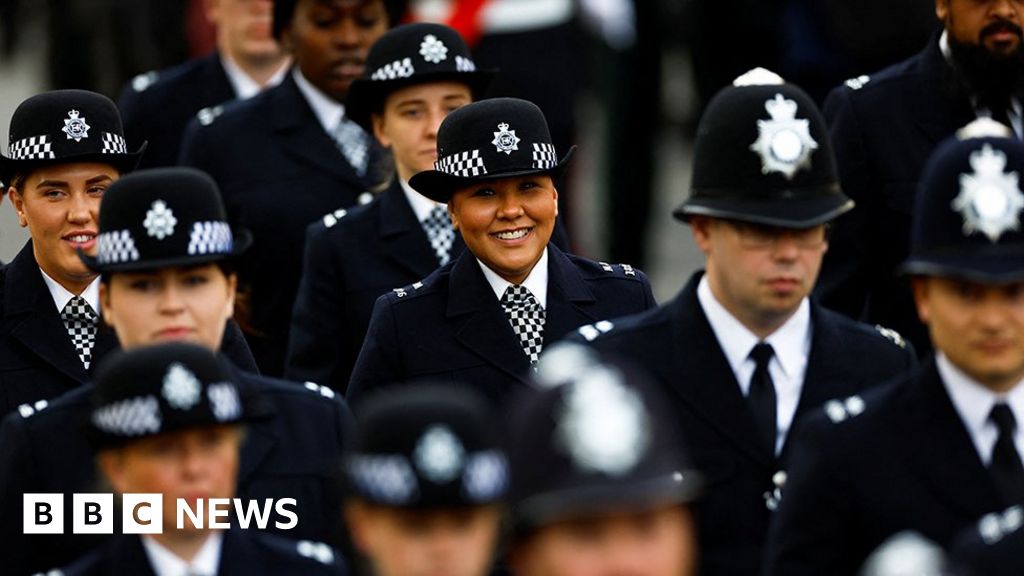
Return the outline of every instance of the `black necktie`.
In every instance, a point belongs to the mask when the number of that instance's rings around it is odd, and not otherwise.
[[[769,362],[774,355],[774,351],[770,344],[761,341],[750,351],[750,356],[756,363],[755,369],[751,378],[748,396],[748,401],[758,429],[765,444],[766,453],[773,459],[775,452],[777,421],[776,395],[774,385],[768,369]]]
[[[1005,500],[1006,504],[1017,504],[1024,503],[1024,467],[1013,440],[1016,427],[1016,422],[1013,412],[1005,403],[998,403],[992,409],[989,418],[996,426],[999,434],[994,447],[990,466],[990,470],[996,485]]]

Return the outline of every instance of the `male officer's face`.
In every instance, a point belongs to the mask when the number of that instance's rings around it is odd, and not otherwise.
[[[165,532],[176,531],[176,503],[179,498],[186,500],[193,511],[197,510],[197,500],[213,498],[233,498],[235,494],[239,450],[242,434],[238,425],[212,425],[161,434],[136,440],[121,447],[101,452],[99,456],[100,468],[117,493],[163,493],[163,527]],[[184,530],[196,530],[187,518],[184,523]]]
[[[915,278],[913,286],[919,316],[928,327],[934,347],[945,354],[951,362],[978,382],[997,392],[1007,391],[1024,378],[1024,282],[996,285],[983,284],[962,280],[933,277]]]
[[[542,255],[552,234],[557,214],[557,193],[550,175],[530,175],[481,182],[458,190],[454,193],[448,205],[453,227],[459,230],[468,249],[490,269],[509,282],[519,284],[526,278]]]
[[[500,513],[496,506],[477,506],[461,508],[416,510],[375,506],[360,502],[353,502],[346,511],[349,528],[355,543],[371,562],[376,576],[484,576],[490,572],[499,530]]]
[[[282,39],[285,46],[290,51],[303,76],[321,91],[337,102],[342,103],[352,82],[364,73],[365,60],[370,47],[388,29],[388,17],[383,0],[299,0],[296,5],[294,15],[290,25],[283,30]]]
[[[215,263],[187,267],[169,267],[144,271],[111,273],[109,281],[100,285],[101,309],[105,321],[114,328],[121,346],[127,349],[150,344],[175,341],[193,342],[215,351],[219,349],[227,321],[233,313],[236,283],[236,275],[226,275]]]
[[[237,60],[258,62],[279,59],[282,55],[282,49],[272,35],[272,16],[273,4],[272,0],[205,0],[206,19],[215,26],[218,39],[218,47]]]
[[[392,150],[399,177],[407,181],[415,174],[432,168],[436,157],[436,141],[438,126],[448,114],[472,101],[472,95],[468,86],[459,82],[436,82],[411,86],[394,91],[386,98],[382,114],[374,114],[372,119],[375,136],[382,145]]]
[[[648,510],[611,513],[605,516],[573,518],[551,524],[540,529],[515,548],[511,557],[514,574],[523,576],[686,576],[694,573],[697,551],[694,522],[688,511],[680,506],[668,506]]]
[[[1024,27],[1024,0],[936,0],[935,8],[938,18],[942,20],[951,39],[962,44],[983,46],[991,55],[1008,55],[1018,48],[1022,41],[1022,27]]]
[[[801,302],[811,291],[816,281],[827,246],[824,224],[801,230],[782,229],[698,216],[691,221],[691,229],[697,244],[706,256],[706,274],[711,289],[716,298],[729,312],[754,333],[763,337],[771,333],[792,316]]]
[[[8,194],[17,213],[20,225],[28,228],[32,239],[34,256],[41,269],[49,276],[70,291],[78,294],[97,276],[82,263],[77,253],[79,249],[90,255],[95,256],[99,205],[104,192],[119,176],[119,172],[109,164],[83,163],[58,164],[37,168],[27,175],[19,189],[9,187]]]

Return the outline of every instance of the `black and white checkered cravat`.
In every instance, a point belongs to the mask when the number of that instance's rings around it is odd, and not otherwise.
[[[85,368],[89,369],[91,362],[91,353],[96,339],[98,315],[84,298],[75,295],[65,306],[60,316]]]
[[[441,205],[436,205],[421,223],[429,239],[431,245],[439,261],[442,266],[448,263],[454,238],[454,232],[446,208]]]
[[[346,117],[342,116],[332,135],[339,149],[355,170],[359,176],[365,175],[368,163],[369,149],[368,135],[361,127]]]
[[[515,333],[519,338],[522,347],[532,365],[536,365],[543,345],[543,331],[546,313],[534,296],[525,286],[512,284],[507,288],[501,299],[501,303]]]

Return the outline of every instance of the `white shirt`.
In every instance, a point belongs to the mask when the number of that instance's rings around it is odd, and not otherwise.
[[[1007,404],[1013,413],[1017,423],[1014,439],[1014,445],[1024,461],[1024,381],[1016,385],[1009,393],[1000,395],[979,384],[953,364],[944,354],[939,351],[936,355],[937,368],[941,379],[956,411],[965,425],[983,464],[987,467],[991,462],[995,444],[998,438],[998,428],[989,418],[993,406],[999,402]]]
[[[1024,107],[1018,98],[1014,96],[1011,99],[1011,109],[1007,112],[1011,125],[1010,127],[1018,138],[1024,137]],[[952,54],[949,46],[948,33],[944,30],[939,39],[939,47],[946,61],[952,65]],[[972,95],[971,99],[972,107],[975,109],[977,117],[982,117],[991,118],[992,114],[988,108],[978,107],[976,99]]]
[[[40,272],[47,287],[56,306],[58,313],[62,312],[67,304],[75,295],[70,292],[50,277],[40,268]],[[95,313],[99,314],[99,287],[100,279],[98,275],[86,288],[81,295],[89,304]]]
[[[330,135],[334,134],[344,114],[344,106],[329,97],[314,86],[303,76],[296,66],[293,71],[293,77],[300,91],[307,101],[326,132]]]
[[[280,68],[270,77],[265,85],[261,86],[236,64],[234,60],[225,54],[221,54],[220,60],[229,81],[238,99],[248,99],[265,89],[278,85],[283,79],[289,68],[290,64],[288,61],[283,62]]]
[[[546,247],[540,258],[521,285],[529,290],[540,304],[541,308],[546,309],[546,301],[548,281],[548,253]],[[494,291],[496,297],[500,301],[506,290],[512,284],[487,267],[483,262],[477,259],[486,279]]]
[[[768,370],[775,388],[777,403],[777,423],[776,454],[781,451],[798,405],[805,376],[812,335],[809,301],[805,297],[793,315],[781,326],[764,340],[774,348],[774,355],[769,362]],[[706,275],[700,281],[697,290],[698,299],[720,346],[735,376],[743,395],[749,395],[750,382],[757,363],[750,356],[750,351],[761,340],[724,308],[712,293]]]
[[[399,183],[418,220],[422,223],[429,216],[431,211],[437,206],[447,206],[434,201],[420,194],[410,187],[408,182],[399,178]]]
[[[146,554],[155,576],[217,576],[222,549],[223,535],[222,531],[212,531],[191,562],[187,562],[182,559],[149,536],[140,536]]]

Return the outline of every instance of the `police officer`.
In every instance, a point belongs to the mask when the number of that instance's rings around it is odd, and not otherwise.
[[[513,476],[512,530],[508,561],[515,576],[596,576],[622,574],[650,576],[689,576],[695,573],[698,543],[692,506],[703,486],[700,474],[695,471],[670,413],[644,374],[630,364],[576,344],[558,343],[543,354],[533,388],[522,391],[514,401],[509,420],[508,443]]]
[[[421,281],[393,291],[377,299],[365,341],[353,372],[348,394],[353,400],[372,389],[422,376],[469,383],[495,401],[522,383],[542,348],[585,323],[648,309],[655,304],[647,277],[629,265],[613,266],[566,254],[549,242],[556,222],[558,193],[554,182],[568,165],[571,151],[558,161],[542,112],[525,100],[498,98],[471,103],[449,114],[439,128],[435,169],[414,174],[409,184],[422,195],[446,204],[453,226],[461,235],[468,250]]]
[[[702,574],[757,574],[770,519],[786,476],[791,432],[803,416],[830,398],[849,396],[910,368],[915,356],[895,334],[889,340],[874,329],[824,309],[808,298],[827,247],[826,224],[851,207],[851,201],[839,191],[826,127],[813,101],[799,88],[762,68],[742,76],[713,99],[698,127],[690,197],[674,212],[677,218],[690,224],[696,244],[705,254],[706,270],[695,273],[673,302],[641,315],[583,327],[577,337],[605,351],[615,351],[651,369],[671,400],[696,464],[709,477],[709,494],[697,505]]]
[[[230,222],[250,229],[256,238],[251,252],[240,262],[239,275],[250,302],[250,329],[247,335],[262,372],[274,376],[283,374],[291,312],[300,279],[306,226],[339,207],[350,207],[378,178],[374,164],[378,157],[369,135],[345,114],[343,103],[351,83],[362,75],[369,47],[388,29],[390,20],[384,0],[281,0],[274,3],[273,33],[294,59],[294,67],[280,85],[233,107],[208,122],[191,122],[183,139],[181,164],[197,167],[209,173],[222,189]]]
[[[395,172],[388,186],[376,201],[362,207],[332,212],[311,226],[307,234],[305,264],[292,319],[286,374],[289,378],[319,382],[341,391],[346,388],[367,328],[376,298],[393,288],[413,283],[460,254],[464,245],[449,223],[445,206],[416,192],[407,184],[413,174],[432,168],[436,155],[437,128],[448,113],[480,97],[494,74],[477,70],[463,39],[451,28],[437,24],[416,23],[399,26],[384,34],[371,49],[363,77],[353,83],[346,100],[346,113],[392,152]]]
[[[402,387],[368,399],[357,415],[357,433],[344,461],[348,497],[345,514],[352,540],[368,561],[367,574],[378,576],[401,576],[439,574],[454,576],[484,576],[491,573],[509,481],[508,462],[499,440],[501,436],[488,403],[471,389],[417,382],[415,386]]]
[[[96,378],[87,432],[97,449],[96,464],[116,494],[160,494],[162,498],[162,525],[159,533],[142,535],[119,533],[103,546],[80,559],[63,571],[69,575],[138,574],[199,574],[216,576],[242,574],[345,574],[340,558],[327,544],[295,541],[238,528],[214,529],[203,514],[199,525],[177,511],[181,499],[192,510],[208,510],[213,500],[234,498],[245,423],[261,415],[254,404],[258,400],[209,349],[194,344],[168,343],[117,353],[105,361]]]
[[[201,112],[205,119],[214,115],[213,108],[236,98],[245,99],[252,97],[265,88],[279,84],[289,67],[289,59],[271,34],[272,0],[203,0],[206,19],[215,29],[216,50],[210,54],[162,71],[151,71],[137,76],[123,88],[118,104],[124,120],[126,137],[130,144],[148,140],[149,146],[139,168],[176,165],[178,159],[183,132],[188,122]]]
[[[216,186],[209,177],[194,169],[168,168],[142,171],[122,178],[107,190],[101,209],[97,256],[85,258],[90,267],[102,275],[100,294],[104,316],[124,348],[131,349],[159,342],[186,340],[216,351],[235,301],[234,263],[250,243],[248,232],[229,227]],[[272,409],[266,418],[251,423],[242,447],[238,494],[247,498],[295,498],[299,524],[286,532],[293,537],[339,543],[343,540],[336,468],[351,420],[346,405],[328,389],[268,379],[232,366],[239,384],[266,397]],[[85,536],[46,537],[22,534],[21,513],[23,492],[65,493],[88,492],[94,482],[93,453],[80,434],[74,433],[74,423],[88,419],[90,386],[84,386],[50,402],[45,408],[11,414],[0,429],[0,541],[6,570],[17,575],[46,567],[39,564],[67,562],[96,542]]]
[[[1019,229],[1024,198],[1016,175],[1024,168],[1024,145],[1000,126],[998,136],[976,125],[941,145],[926,165],[914,208],[910,255],[902,268],[911,278],[920,319],[928,326],[935,353],[920,369],[854,404],[831,401],[807,426],[793,455],[793,466],[771,537],[768,558],[768,574],[851,574],[871,549],[896,532],[912,530],[946,548],[957,534],[984,515],[1024,501],[1024,471],[1021,461],[1024,433],[1016,424],[1024,417],[1024,295],[1024,238]]]

